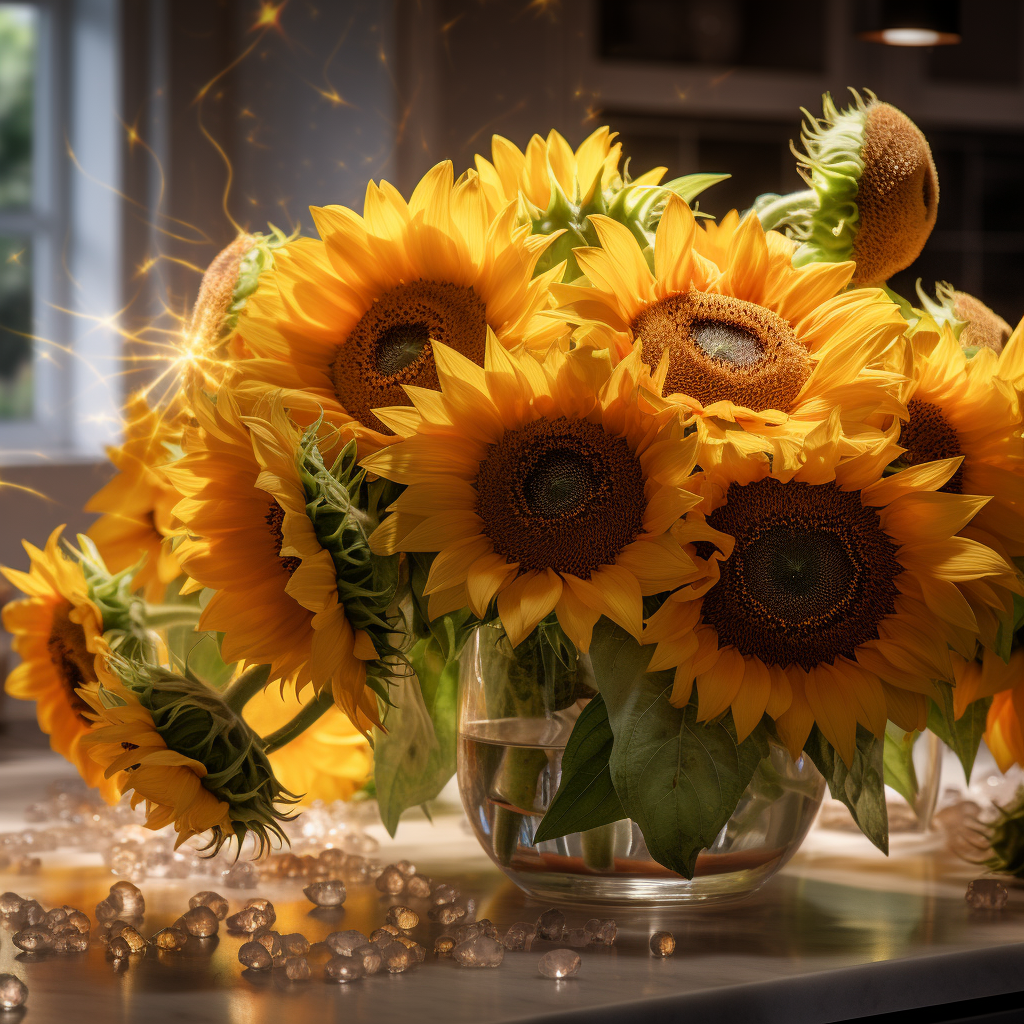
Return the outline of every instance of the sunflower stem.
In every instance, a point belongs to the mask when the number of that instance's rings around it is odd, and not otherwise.
[[[782,196],[772,202],[758,212],[758,217],[764,230],[771,230],[794,214],[816,208],[818,202],[816,194],[813,190],[806,190]]]
[[[333,694],[330,689],[325,689],[288,722],[279,729],[262,739],[265,754],[269,755],[291,742],[312,725],[334,706]]]
[[[145,625],[151,629],[160,629],[178,626],[197,626],[202,609],[187,605],[153,605],[145,604],[143,614]]]
[[[257,665],[251,667],[244,672],[222,692],[222,699],[236,714],[240,715],[246,703],[266,686],[270,671],[270,665]]]

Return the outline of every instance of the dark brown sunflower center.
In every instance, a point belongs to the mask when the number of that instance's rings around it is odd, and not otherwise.
[[[646,503],[642,466],[625,439],[608,434],[602,426],[583,420],[539,420],[506,432],[500,441],[491,446],[474,483],[479,496],[476,510],[483,520],[484,530],[498,553],[519,564],[521,571],[549,569],[587,579],[597,567],[613,562],[617,554],[636,539],[642,528]]]
[[[788,322],[766,307],[729,296],[693,291],[663,299],[645,308],[632,323],[633,334],[642,340],[645,360],[654,368],[668,350],[669,364],[665,387],[665,394],[686,394],[706,406],[718,401],[729,401],[757,412],[773,409],[789,412],[811,371],[810,358]]]
[[[909,421],[902,426],[899,444],[907,450],[900,459],[904,462],[913,465],[962,456],[963,452],[958,432],[948,423],[939,406],[912,398],[908,403]],[[961,494],[963,485],[963,464],[940,490],[948,493]]]
[[[472,288],[448,283],[421,280],[401,285],[381,295],[339,346],[329,372],[338,399],[347,412],[365,425],[388,434],[393,433],[373,415],[373,408],[410,404],[402,385],[413,385],[437,390],[439,383],[433,358],[432,342],[440,342],[483,365],[486,339],[486,308]]]
[[[857,492],[843,492],[833,483],[815,485],[766,479],[747,485],[731,484],[725,504],[708,516],[708,524],[735,537],[736,543],[732,556],[722,563],[722,577],[703,600],[702,617],[717,630],[721,646],[733,645],[743,654],[783,667],[795,664],[807,670],[842,656],[853,658],[856,646],[877,638],[879,621],[893,612],[897,589],[894,581],[903,570],[896,558],[896,546],[883,530],[876,510],[862,505]]]
[[[97,681],[92,653],[88,651],[84,628],[70,619],[71,603],[65,603],[54,611],[47,646],[51,661],[63,687],[69,708],[83,723],[92,724],[85,714],[91,709],[76,692],[77,688]]]
[[[285,571],[291,576],[301,566],[301,559],[295,556],[284,556],[280,554],[284,541],[283,533],[284,511],[276,501],[272,501],[267,512],[265,519],[274,542],[275,551]]]

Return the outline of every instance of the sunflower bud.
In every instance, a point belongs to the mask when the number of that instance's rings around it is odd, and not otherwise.
[[[1012,875],[1019,878],[1024,878],[1024,786],[1017,791],[1011,803],[1004,807],[997,807],[998,813],[997,819],[984,827],[987,834],[991,855],[984,863],[986,868],[993,873]]]
[[[1012,326],[977,298],[967,293],[955,290],[953,286],[945,282],[936,282],[936,300],[925,293],[918,279],[916,290],[923,308],[939,326],[948,323],[961,346],[970,358],[983,348],[989,348],[999,355],[1012,333]]]
[[[259,737],[217,693],[201,683],[165,669],[117,657],[111,663],[121,681],[81,695],[92,708],[96,725],[86,742],[94,759],[105,767],[106,777],[117,777],[123,791],[133,790],[132,805],[147,801],[147,827],[155,829],[173,823],[179,835],[178,844],[194,835],[212,832],[206,849],[218,850],[234,837],[240,846],[248,833],[254,834],[261,854],[274,838],[286,840],[279,823],[290,819],[276,805],[294,803],[296,799],[278,783]]]
[[[616,135],[604,126],[590,135],[574,153],[564,138],[553,129],[545,139],[533,135],[525,154],[505,138],[494,136],[492,144],[493,163],[477,154],[476,168],[495,209],[519,197],[525,216],[531,219],[533,234],[561,234],[537,261],[536,274],[544,273],[564,261],[563,281],[572,281],[582,274],[572,251],[579,246],[600,246],[600,241],[589,219],[593,214],[605,215],[626,225],[643,247],[651,244],[653,231],[669,195],[674,193],[689,202],[711,185],[729,175],[693,174],[660,185],[665,169],[659,166],[631,181],[626,167],[620,172],[621,143],[612,143]]]
[[[881,102],[868,90],[866,101],[852,89],[855,103],[841,112],[827,93],[823,98],[823,116],[820,120],[807,112],[801,136],[805,152],[794,151],[810,191],[783,197],[765,196],[754,206],[765,228],[787,226],[790,236],[801,243],[793,263],[855,261],[857,267],[853,280],[858,285],[881,284],[915,261],[935,225],[939,195],[938,179],[928,142],[914,123],[895,107]]]

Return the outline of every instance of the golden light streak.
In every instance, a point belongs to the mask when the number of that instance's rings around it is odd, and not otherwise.
[[[249,31],[262,31],[271,29],[281,32],[280,16],[288,0],[277,4],[264,0],[260,4],[256,18]]]

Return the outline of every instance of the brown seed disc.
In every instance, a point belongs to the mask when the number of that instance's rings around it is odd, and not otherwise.
[[[1001,352],[1012,332],[1012,326],[1000,316],[974,296],[963,292],[955,292],[953,311],[956,316],[965,323],[959,338],[961,346],[966,349],[987,347],[997,353]]]
[[[703,600],[702,619],[717,629],[720,646],[734,645],[741,653],[781,667],[797,664],[807,670],[842,656],[853,658],[856,646],[877,638],[878,623],[893,611],[897,590],[894,580],[904,570],[895,557],[897,548],[882,528],[877,511],[862,505],[857,492],[843,492],[833,483],[814,485],[766,478],[748,485],[731,484],[725,504],[708,516],[708,524],[735,537],[733,556],[723,562],[721,578]]]
[[[432,349],[432,342],[441,342],[483,366],[486,340],[486,307],[470,287],[422,280],[399,286],[380,296],[339,347],[329,371],[336,395],[346,411],[364,425],[388,434],[393,433],[371,413],[376,408],[411,404],[401,385],[413,385],[437,390],[439,385]]]
[[[867,109],[861,155],[864,163],[856,198],[859,220],[853,243],[853,258],[857,265],[853,282],[860,284],[880,284],[910,265],[921,252],[935,224],[939,198],[939,184],[930,148],[922,132],[905,114],[889,104],[874,102]]]
[[[281,556],[280,552],[283,545],[283,533],[284,511],[276,501],[271,501],[265,519],[270,531],[278,558],[286,572],[291,576],[301,566],[301,559],[296,556]]]
[[[91,725],[91,720],[85,716],[91,709],[76,692],[78,688],[97,681],[94,665],[94,655],[88,651],[84,628],[70,619],[71,602],[65,602],[55,608],[51,623],[51,629],[47,644],[51,662],[65,690],[68,706],[81,721]]]
[[[588,579],[597,567],[613,562],[617,554],[636,539],[642,528],[646,502],[643,473],[639,460],[623,438],[611,436],[599,425],[583,420],[561,418],[551,421],[541,419],[505,433],[500,441],[491,446],[474,483],[479,495],[476,508],[496,552],[519,564],[522,571],[550,569]]]
[[[665,385],[665,394],[686,394],[705,405],[726,400],[757,412],[772,409],[788,412],[812,370],[807,351],[797,340],[790,324],[766,307],[730,296],[693,291],[665,298],[645,308],[631,324],[635,336],[642,340],[645,360],[654,368],[668,349],[671,358]]]
[[[933,461],[963,456],[958,432],[947,422],[939,406],[912,398],[908,403],[909,421],[902,426],[899,444],[907,450],[901,457],[901,461],[909,465],[917,465]],[[963,463],[940,491],[956,494],[962,493],[963,477]]]

